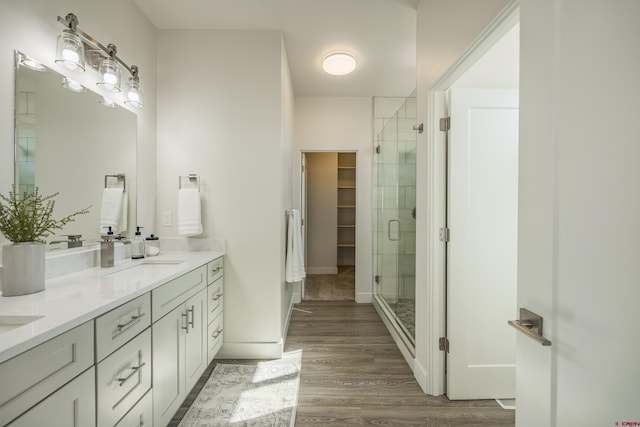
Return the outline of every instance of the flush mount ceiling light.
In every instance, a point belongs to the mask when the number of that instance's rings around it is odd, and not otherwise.
[[[56,53],[56,63],[64,64],[68,68],[75,71],[85,71],[85,60],[92,67],[98,71],[98,77],[97,86],[106,91],[116,93],[121,91],[121,68],[126,70],[132,75],[127,86],[125,103],[138,108],[142,107],[141,97],[142,91],[138,75],[138,67],[134,65],[129,66],[116,55],[117,51],[115,44],[103,45],[94,38],[78,28],[78,18],[70,12],[64,19],[58,16],[57,20],[66,27],[58,37]]]
[[[345,75],[354,71],[357,64],[355,56],[347,52],[335,52],[330,54],[329,54],[323,59],[322,63],[324,71],[332,75]]]

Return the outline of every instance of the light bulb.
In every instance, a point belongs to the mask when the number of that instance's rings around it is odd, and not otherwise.
[[[64,49],[62,53],[62,57],[63,57],[65,61],[77,62],[79,58],[79,56],[77,52],[73,50],[69,49]]]

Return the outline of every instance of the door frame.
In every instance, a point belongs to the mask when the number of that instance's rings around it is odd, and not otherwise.
[[[446,243],[440,241],[440,229],[447,226],[447,174],[448,153],[446,132],[439,131],[439,119],[448,115],[448,107],[447,90],[492,47],[518,23],[520,14],[519,0],[512,0],[476,39],[468,49],[431,89],[427,91],[427,166],[428,178],[426,187],[427,197],[427,231],[426,235],[428,248],[427,265],[427,298],[429,353],[426,390],[429,395],[446,395],[446,355],[439,347],[439,337],[446,337]]]

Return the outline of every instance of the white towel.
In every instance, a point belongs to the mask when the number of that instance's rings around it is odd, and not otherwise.
[[[180,235],[191,236],[202,234],[203,230],[201,219],[201,212],[200,193],[198,189],[192,188],[181,188],[178,193],[178,232]]]
[[[106,233],[108,227],[112,227],[112,231],[115,233],[119,232],[121,220],[123,204],[123,195],[124,193],[123,188],[105,188],[103,191],[100,222],[100,233]]]
[[[120,217],[119,224],[118,228],[119,228],[118,232],[123,233],[127,231],[128,225],[128,194],[125,190],[122,195],[122,204]]]
[[[285,278],[286,282],[291,283],[299,282],[304,279],[306,275],[305,272],[301,233],[301,218],[299,210],[293,209],[288,217],[287,238],[287,242],[285,266]]]

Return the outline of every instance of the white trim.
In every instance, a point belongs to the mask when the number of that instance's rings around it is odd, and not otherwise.
[[[378,302],[377,297],[373,299],[373,305],[395,342],[402,355],[410,368],[414,373],[414,349],[409,346],[406,339],[399,333],[389,319],[389,315],[381,304]]]
[[[370,292],[357,292],[355,296],[355,302],[358,303],[372,303],[372,293]]]
[[[283,344],[283,349],[286,342],[286,340],[293,310],[295,301],[294,296],[295,298],[295,294],[292,293],[292,295],[289,304],[289,308],[288,310],[286,319],[283,326],[282,336]]]
[[[278,342],[272,342],[254,343],[248,342],[228,343],[224,343],[218,354],[216,354],[216,359],[277,359],[282,358],[284,345],[283,341],[281,340]]]
[[[334,266],[335,267],[307,267],[307,269],[306,274],[320,275],[318,274],[334,275],[338,274],[338,268]]]
[[[519,0],[511,0],[479,36],[475,40],[470,47],[427,93],[427,100],[429,115],[427,119],[429,132],[427,136],[428,164],[427,199],[427,241],[429,246],[427,287],[429,328],[428,333],[428,341],[429,361],[428,366],[419,368],[428,370],[420,377],[425,378],[427,395],[441,395],[445,393],[445,354],[439,350],[438,338],[445,335],[446,327],[445,286],[446,260],[445,245],[439,241],[439,230],[446,222],[446,159],[444,149],[444,133],[439,131],[439,120],[443,113],[447,90],[481,57],[515,25],[519,22]],[[421,378],[416,377],[420,384]]]

